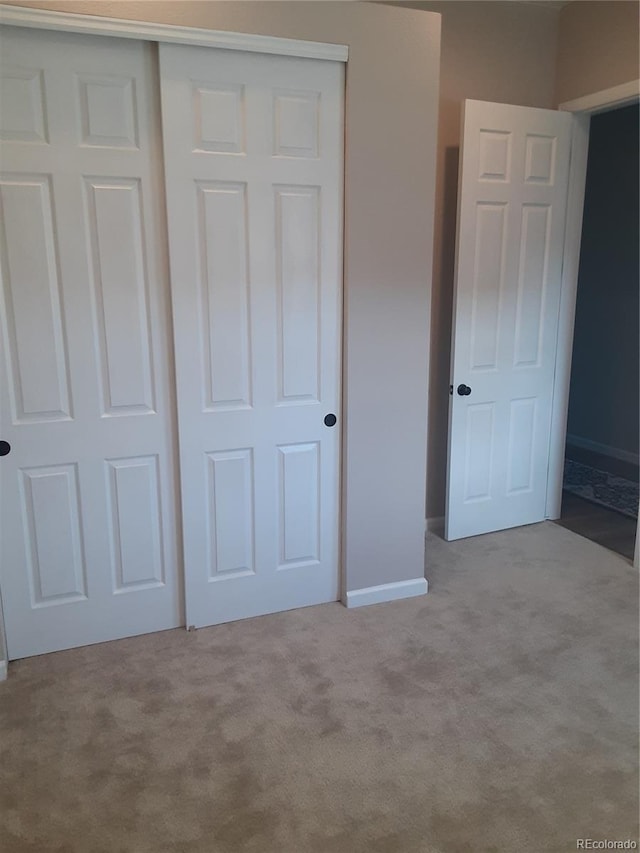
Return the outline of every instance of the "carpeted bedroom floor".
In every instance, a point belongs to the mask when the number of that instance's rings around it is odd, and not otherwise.
[[[553,523],[543,524],[453,543],[429,536],[427,556],[429,596],[349,611],[335,603],[189,633],[177,630],[12,663],[8,681],[0,686],[0,849],[5,853],[415,853],[498,851],[572,851],[578,838],[638,841],[638,574],[625,559]]]

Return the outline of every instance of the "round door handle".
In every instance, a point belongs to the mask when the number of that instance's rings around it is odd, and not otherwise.
[[[457,391],[458,395],[463,396],[469,396],[471,393],[471,388],[463,383],[457,387]]]
[[[8,441],[0,440],[0,456],[5,456],[9,454],[11,449],[11,446]]]
[[[336,424],[337,420],[336,415],[332,413],[328,413],[324,418],[324,424],[328,427],[332,427]]]

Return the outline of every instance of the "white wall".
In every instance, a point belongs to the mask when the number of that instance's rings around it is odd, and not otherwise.
[[[559,15],[559,26],[556,87],[556,103],[560,103],[622,84],[639,78],[639,9],[636,0],[589,0],[589,2],[570,2],[563,7]]]

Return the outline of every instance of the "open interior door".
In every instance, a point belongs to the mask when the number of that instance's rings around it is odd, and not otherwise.
[[[572,117],[570,113],[468,100],[463,104],[463,138],[460,159],[455,290],[454,301],[445,538],[450,540],[540,521],[545,518],[545,509],[570,154]]]

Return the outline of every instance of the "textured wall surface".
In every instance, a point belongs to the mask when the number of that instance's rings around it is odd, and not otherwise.
[[[609,88],[639,78],[639,4],[633,0],[595,0],[595,2],[570,2],[563,7],[559,16],[559,23],[556,92],[556,103],[560,103]]]

